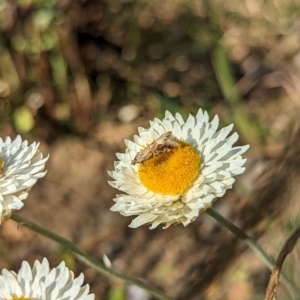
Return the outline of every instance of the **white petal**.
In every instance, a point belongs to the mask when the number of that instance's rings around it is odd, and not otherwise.
[[[147,223],[153,222],[157,217],[156,215],[149,213],[145,214],[142,214],[137,217],[134,219],[132,221],[129,226],[129,227],[134,228],[136,228]]]

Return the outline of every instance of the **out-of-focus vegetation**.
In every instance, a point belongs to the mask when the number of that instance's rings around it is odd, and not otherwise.
[[[0,69],[1,125],[8,126],[19,132],[31,132],[51,141],[59,131],[85,135],[98,123],[105,118],[116,120],[122,106],[132,104],[121,116],[121,121],[129,121],[141,115],[151,116],[165,110],[191,112],[199,107],[220,112],[227,121],[235,120],[242,131],[248,131],[249,138],[253,141],[263,137],[263,128],[258,128],[254,119],[264,102],[277,98],[283,85],[274,74],[286,61],[288,65],[297,58],[298,44],[297,34],[298,8],[297,1],[226,1],[122,1],[118,0],[106,1],[7,1],[2,0],[0,12]],[[267,77],[260,88],[255,88],[262,76]],[[248,111],[242,108],[249,102]]]
[[[120,124],[136,121],[137,125],[156,116],[161,117],[166,109],[174,113],[178,111],[184,115],[197,111],[199,107],[221,116],[221,120],[227,123],[234,122],[242,138],[241,143],[251,143],[253,159],[276,157],[285,146],[285,142],[299,116],[300,98],[300,3],[296,0],[233,0],[229,1],[213,0],[96,0],[84,1],[60,0],[56,1],[38,0],[0,0],[0,132],[3,136],[21,133],[50,143],[65,134],[91,138],[99,125],[107,121]],[[109,299],[122,299],[124,291],[117,283],[114,288],[106,282],[104,287],[95,279],[95,285],[101,295],[109,295]],[[230,275],[223,285],[227,288],[227,299],[235,299],[228,291],[237,278],[251,277],[248,266]],[[249,295],[238,299],[255,299],[255,293],[259,294],[260,300],[266,285],[252,277],[256,290],[246,291]],[[205,291],[206,299],[217,299],[214,285]],[[170,268],[169,275],[160,280],[170,286],[175,270]],[[289,233],[293,228],[285,228]]]

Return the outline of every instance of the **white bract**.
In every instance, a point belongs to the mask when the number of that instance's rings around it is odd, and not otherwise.
[[[24,206],[23,201],[28,197],[28,193],[31,187],[35,184],[37,180],[45,175],[47,171],[44,171],[46,160],[47,162],[48,157],[44,158],[38,148],[40,143],[33,143],[29,146],[27,141],[22,141],[21,137],[18,136],[12,141],[9,136],[4,139],[0,138],[0,168],[1,166],[0,175],[0,223],[7,218],[8,218],[13,210],[18,210]]]
[[[163,223],[166,228],[173,224],[182,223],[185,227],[211,206],[215,199],[223,196],[227,189],[231,188],[235,181],[234,176],[243,173],[245,169],[243,166],[246,160],[240,156],[250,147],[244,146],[232,147],[238,139],[238,134],[234,133],[229,136],[233,126],[232,124],[218,131],[219,120],[217,115],[210,123],[208,114],[200,109],[195,117],[190,114],[186,122],[178,112],[174,117],[168,110],[163,120],[155,119],[151,121],[149,129],[139,128],[139,135],[134,136],[134,142],[126,140],[125,142],[127,147],[125,153],[117,153],[118,161],[115,162],[115,170],[108,173],[114,180],[108,183],[125,194],[120,194],[114,199],[115,203],[111,210],[116,211],[125,216],[138,215],[129,226],[134,228],[150,222],[152,229]],[[148,146],[166,132],[171,132],[180,142],[181,146],[167,148],[165,152],[133,166],[132,161],[139,152],[149,150]],[[151,148],[155,149],[152,143]]]
[[[32,269],[27,261],[23,261],[21,268],[18,273],[17,273],[3,269],[0,276],[0,300],[23,300],[27,299],[38,300],[92,300],[95,298],[94,294],[89,294],[89,285],[82,286],[84,278],[83,273],[74,279],[74,274],[66,267],[64,262],[61,262],[58,267],[51,269],[50,270],[48,261],[45,257],[41,263],[36,260]]]

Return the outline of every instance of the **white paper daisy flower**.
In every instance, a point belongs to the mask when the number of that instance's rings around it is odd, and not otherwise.
[[[28,197],[28,193],[31,187],[35,184],[37,180],[45,175],[47,171],[43,171],[48,157],[44,158],[40,151],[38,149],[39,143],[33,143],[29,146],[27,141],[22,141],[21,137],[19,135],[12,141],[9,136],[4,139],[0,138],[0,223],[11,215],[12,210],[18,210],[24,206],[23,201]]]
[[[0,276],[0,299],[3,300],[81,300],[92,300],[95,298],[94,294],[89,294],[89,285],[82,286],[84,278],[83,273],[74,279],[74,274],[66,267],[64,262],[61,262],[58,267],[51,269],[50,270],[48,261],[45,257],[41,263],[36,260],[32,269],[27,261],[23,261],[19,272],[17,273],[3,269]]]
[[[139,136],[134,136],[134,142],[127,140],[125,142],[127,147],[125,153],[116,153],[119,160],[115,162],[115,170],[108,173],[115,180],[109,182],[111,186],[126,193],[117,195],[112,211],[117,211],[125,216],[139,215],[128,226],[135,228],[147,223],[152,224],[150,229],[156,228],[160,224],[164,224],[166,228],[173,224],[182,223],[185,227],[211,206],[217,197],[222,197],[227,189],[231,188],[235,180],[234,176],[243,173],[245,169],[243,166],[246,160],[240,157],[250,146],[232,147],[239,137],[237,133],[228,136],[234,126],[232,124],[218,131],[219,120],[217,115],[210,123],[208,114],[200,109],[194,118],[191,114],[185,122],[179,112],[174,116],[167,111],[163,120],[155,119],[151,121],[149,129],[139,128]]]

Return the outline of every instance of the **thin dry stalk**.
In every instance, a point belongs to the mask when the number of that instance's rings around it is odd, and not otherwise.
[[[275,266],[272,272],[267,289],[266,293],[265,300],[274,300],[276,296],[277,287],[279,282],[279,278],[281,269],[285,259],[287,256],[293,249],[300,235],[300,225],[287,240],[279,254],[279,255],[276,261]]]

